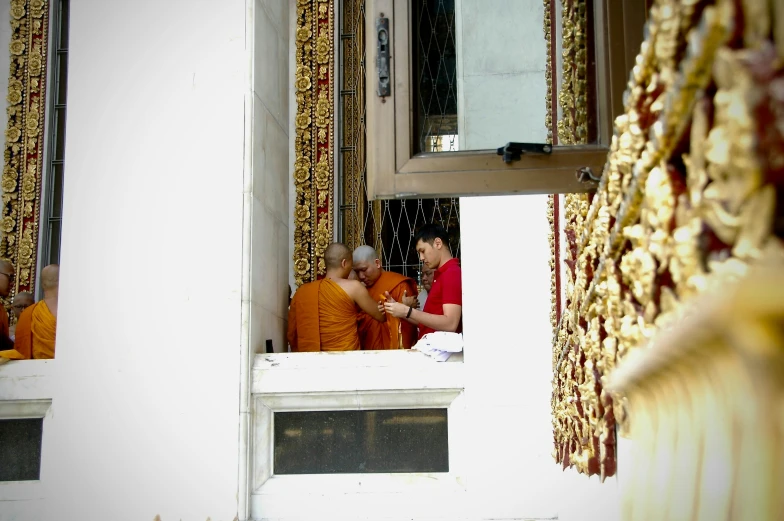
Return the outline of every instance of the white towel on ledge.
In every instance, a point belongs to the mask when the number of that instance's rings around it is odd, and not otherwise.
[[[462,351],[463,347],[463,340],[462,333],[457,333],[437,331],[439,332],[429,333],[424,335],[413,348],[429,356],[437,361],[443,362],[449,359],[452,353],[457,353]]]

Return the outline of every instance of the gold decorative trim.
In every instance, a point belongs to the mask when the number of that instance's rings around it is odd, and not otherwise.
[[[45,116],[49,2],[45,0],[10,0],[11,21],[10,68],[8,91],[8,113],[2,181],[2,214],[0,222],[0,256],[12,260],[17,274],[10,295],[34,289],[39,227]]]
[[[563,58],[561,87],[557,97],[562,109],[562,115],[557,124],[557,135],[559,144],[564,145],[586,143],[588,138],[587,65],[587,21],[586,14],[587,0],[561,0],[562,8],[562,54]]]
[[[295,153],[294,174],[295,188],[294,272],[297,285],[314,280],[326,271],[323,254],[333,235],[334,173],[334,0],[297,0],[295,63],[295,82],[297,110],[295,120]]]

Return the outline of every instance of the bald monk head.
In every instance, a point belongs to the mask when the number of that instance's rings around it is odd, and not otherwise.
[[[18,318],[25,309],[33,304],[34,304],[34,298],[32,293],[28,292],[20,292],[15,295],[13,301],[11,309],[14,315]]]
[[[367,245],[363,245],[355,249],[353,253],[353,261],[354,269],[360,281],[367,287],[373,286],[383,272],[382,264],[375,249]]]
[[[14,269],[12,263],[5,259],[0,259],[0,297],[6,297],[9,295],[14,274]]]
[[[335,242],[329,245],[325,251],[324,256],[327,273],[327,277],[332,278],[348,279],[353,268],[351,251],[344,244]]]
[[[41,284],[44,294],[44,298],[57,297],[59,284],[59,266],[56,264],[52,264],[43,268],[41,272]]]

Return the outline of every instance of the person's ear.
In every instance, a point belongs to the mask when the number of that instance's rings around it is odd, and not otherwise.
[[[433,244],[436,249],[440,249],[443,245],[442,241],[440,238],[436,238]]]
[[[380,259],[376,259],[375,262],[376,267],[380,269],[381,267],[381,263]]]

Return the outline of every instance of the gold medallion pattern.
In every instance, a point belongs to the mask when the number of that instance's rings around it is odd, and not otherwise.
[[[11,21],[10,70],[7,99],[8,103],[8,120],[5,138],[4,167],[2,177],[2,215],[0,219],[0,257],[11,259],[17,272],[12,285],[11,296],[22,291],[30,291],[34,289],[40,213],[41,183],[44,172],[43,165],[44,128],[46,101],[46,76],[49,2],[45,0],[10,0]]]
[[[314,280],[326,272],[323,254],[333,237],[334,153],[334,0],[297,0],[295,63],[295,89],[296,95],[294,179],[295,183],[294,230],[294,273],[297,285]]]

